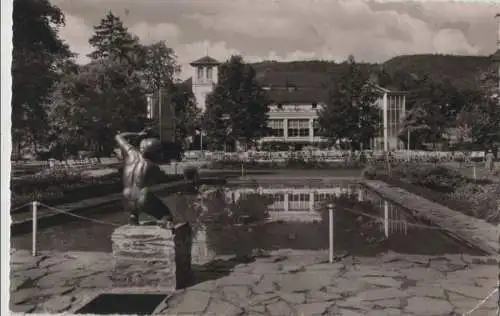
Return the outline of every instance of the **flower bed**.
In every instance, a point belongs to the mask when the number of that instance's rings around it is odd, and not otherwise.
[[[366,178],[381,180],[391,185],[396,186],[423,197],[433,202],[441,204],[449,208],[463,213],[467,215],[482,219],[494,224],[500,224],[500,218],[499,202],[500,192],[500,182],[498,178],[492,177],[488,179],[473,180],[464,176],[456,169],[444,165],[432,164],[401,163],[391,166],[390,172],[381,165],[366,168],[363,173]]]
[[[11,180],[11,208],[15,208],[35,200],[50,205],[55,205],[68,203],[89,198],[97,197],[120,192],[122,188],[122,179],[120,170],[111,174],[99,177],[84,177],[81,172],[70,172],[66,171],[58,172],[53,172],[49,174],[40,174],[27,176],[17,179]],[[176,180],[183,177],[171,175],[172,180]]]

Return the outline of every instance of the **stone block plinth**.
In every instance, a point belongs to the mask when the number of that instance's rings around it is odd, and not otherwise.
[[[112,235],[112,241],[114,264],[113,280],[116,286],[131,287],[147,287],[156,286],[164,288],[169,287],[178,289],[187,286],[191,280],[191,254],[192,236],[191,227],[188,224],[177,226],[175,230],[166,229],[153,225],[144,225],[136,226],[128,225],[117,228]]]

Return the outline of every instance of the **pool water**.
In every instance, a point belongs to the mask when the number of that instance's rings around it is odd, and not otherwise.
[[[207,246],[213,253],[222,255],[235,254],[243,248],[265,250],[288,249],[315,250],[329,249],[329,225],[327,205],[331,203],[334,207],[334,247],[336,252],[367,256],[372,256],[389,251],[401,253],[435,255],[461,253],[480,255],[479,251],[448,235],[424,219],[411,214],[383,200],[352,182],[340,181],[309,181],[305,184],[297,183],[250,183],[209,189],[214,192],[205,195],[201,202],[205,209],[201,223],[197,220],[197,231],[204,231]],[[39,230],[38,237],[38,250],[78,251],[99,251],[110,252],[112,248],[110,237],[117,225],[125,225],[128,219],[128,215],[117,209],[116,211],[102,214],[98,212],[89,216],[112,225],[108,225],[80,220],[71,221],[63,225]],[[166,203],[176,210],[187,209],[196,196],[173,195],[165,198]],[[13,248],[31,249],[31,234],[12,237],[11,242]]]

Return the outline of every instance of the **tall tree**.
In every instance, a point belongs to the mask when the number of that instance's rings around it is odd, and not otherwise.
[[[114,146],[114,135],[119,131],[138,130],[144,127],[146,112],[146,99],[141,77],[134,73],[130,74],[127,66],[117,60],[101,59],[84,66],[79,72],[69,73],[61,82],[55,95],[59,102],[53,102],[53,107],[50,112],[52,120],[56,125],[53,130],[60,131],[60,142],[68,145],[76,143],[81,147],[88,148],[105,155],[110,152]]]
[[[470,120],[472,138],[477,143],[481,144],[486,147],[489,147],[500,144],[500,97],[498,89],[498,74],[496,66],[492,66],[488,69],[480,73],[476,79],[478,83],[480,96],[479,99],[468,108],[467,113]]]
[[[250,145],[257,139],[265,135],[268,129],[267,126],[269,100],[265,92],[258,84],[255,77],[256,74],[251,65],[244,63],[243,59],[239,56],[232,56],[228,61],[219,67],[219,80],[214,90],[207,98],[206,110],[204,118],[205,129],[208,134],[208,138],[213,143],[230,142],[236,140],[241,142],[246,145]]]
[[[102,19],[98,25],[94,26],[94,35],[89,39],[89,43],[94,49],[88,56],[93,60],[110,58],[113,59],[117,59],[122,62],[126,61],[134,65],[139,61],[139,55],[143,54],[144,52],[137,37],[132,35],[125,26],[119,17],[114,15],[110,10],[106,16]]]
[[[72,55],[68,47],[58,36],[58,28],[64,25],[64,16],[60,9],[52,4],[47,0],[15,0],[13,4],[13,50],[12,75],[13,79],[12,96],[12,129],[14,142],[20,147],[22,141],[29,141],[37,151],[36,145],[43,140],[48,122],[44,107],[49,97],[54,84],[59,79],[61,66]]]
[[[400,137],[406,144],[408,131],[410,132],[411,147],[419,148],[423,148],[425,143],[430,143],[435,145],[443,140],[450,129],[457,127],[457,120],[462,110],[470,100],[474,99],[474,94],[469,91],[459,91],[449,80],[437,81],[431,80],[429,77],[425,76],[414,81],[412,89],[407,96],[407,115],[404,122],[404,127],[401,131]]]
[[[375,102],[378,97],[375,88],[369,81],[370,77],[368,73],[362,71],[356,62],[353,56],[349,56],[345,69],[338,80],[334,82],[330,91],[326,106],[318,110],[318,123],[321,133],[333,143],[340,141],[346,141],[351,149],[359,148],[367,144],[377,131],[378,123],[379,110]]]
[[[143,66],[143,73],[144,81],[148,89],[152,91],[156,91],[159,88],[167,87],[172,85],[176,74],[180,72],[180,67],[177,62],[177,58],[173,49],[167,46],[163,40],[143,47],[144,55],[142,56]]]
[[[198,128],[199,129],[201,124],[200,119],[200,110],[197,108],[194,95],[191,86],[186,85],[186,83],[174,83],[163,90],[162,97],[162,101],[174,107],[175,113],[175,139],[180,142],[185,140],[189,136],[193,136]],[[149,125],[153,131],[159,131],[158,120],[154,119]],[[155,93],[153,99],[153,104],[157,106],[158,104],[158,93]]]

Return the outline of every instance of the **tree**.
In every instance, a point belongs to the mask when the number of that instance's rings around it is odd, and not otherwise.
[[[332,88],[329,92],[329,97],[324,108],[318,110],[318,123],[321,134],[328,138],[333,143],[340,141],[346,141],[351,149],[358,148],[368,144],[369,140],[374,137],[377,131],[379,110],[375,102],[378,97],[374,87],[369,81],[369,74],[362,71],[355,62],[354,57],[350,56],[347,62],[347,66],[341,75],[339,80],[332,84]]]
[[[102,19],[98,25],[94,26],[94,34],[89,40],[89,44],[95,49],[87,56],[94,60],[101,59],[117,59],[121,62],[126,61],[130,64],[134,65],[138,63],[140,55],[144,53],[143,47],[139,45],[139,41],[137,37],[130,34],[119,17],[114,15],[110,10],[106,16]]]
[[[173,106],[175,110],[175,137],[177,141],[183,141],[189,136],[191,136],[195,134],[196,129],[200,128],[201,123],[200,120],[200,110],[197,108],[194,95],[193,96],[192,88],[184,83],[176,83],[168,86],[162,93],[162,101]],[[153,131],[159,131],[158,120],[154,119],[149,125]],[[155,94],[153,98],[153,104],[157,106],[158,102],[158,94]]]
[[[239,141],[246,145],[250,145],[257,139],[266,135],[268,129],[267,126],[269,100],[265,92],[258,84],[255,78],[255,70],[249,65],[244,63],[243,59],[239,56],[232,56],[228,61],[219,67],[219,80],[213,92],[207,97],[206,106],[206,110],[203,121],[208,140],[214,144],[218,144]]]
[[[37,149],[37,145],[44,140],[44,131],[48,124],[45,108],[53,86],[58,80],[61,73],[60,68],[72,55],[68,47],[58,36],[58,28],[64,25],[64,16],[60,9],[46,0],[15,0],[13,4],[13,50],[12,75],[13,81],[12,94],[12,126],[13,138],[19,149],[23,141],[27,141],[34,145],[35,152]]]
[[[145,83],[149,90],[154,91],[161,87],[162,88],[167,87],[172,85],[174,80],[174,75],[180,71],[180,67],[177,63],[177,58],[173,49],[169,48],[163,40],[150,45],[144,46],[143,51],[144,51],[143,62],[143,75]]]
[[[50,112],[54,130],[60,133],[59,141],[67,146],[75,143],[81,148],[87,148],[101,154],[109,154],[114,146],[114,136],[119,131],[134,131],[144,128],[146,109],[146,102],[145,93],[140,76],[136,74],[130,74],[126,65],[117,60],[101,59],[84,66],[77,72],[67,74],[58,86],[58,88],[54,94],[54,101]]]
[[[492,66],[486,71],[480,73],[476,78],[479,88],[479,96],[465,111],[468,117],[468,122],[471,127],[471,135],[474,141],[487,147],[491,147],[500,142],[500,97],[498,89],[498,74],[496,66]]]
[[[404,127],[400,132],[400,137],[406,144],[408,131],[410,132],[411,147],[416,148],[423,148],[427,142],[435,145],[443,140],[450,129],[458,126],[458,119],[462,110],[470,100],[473,100],[475,96],[471,91],[459,90],[448,80],[438,81],[431,80],[428,76],[424,76],[415,80],[407,98],[407,114],[404,120]]]

